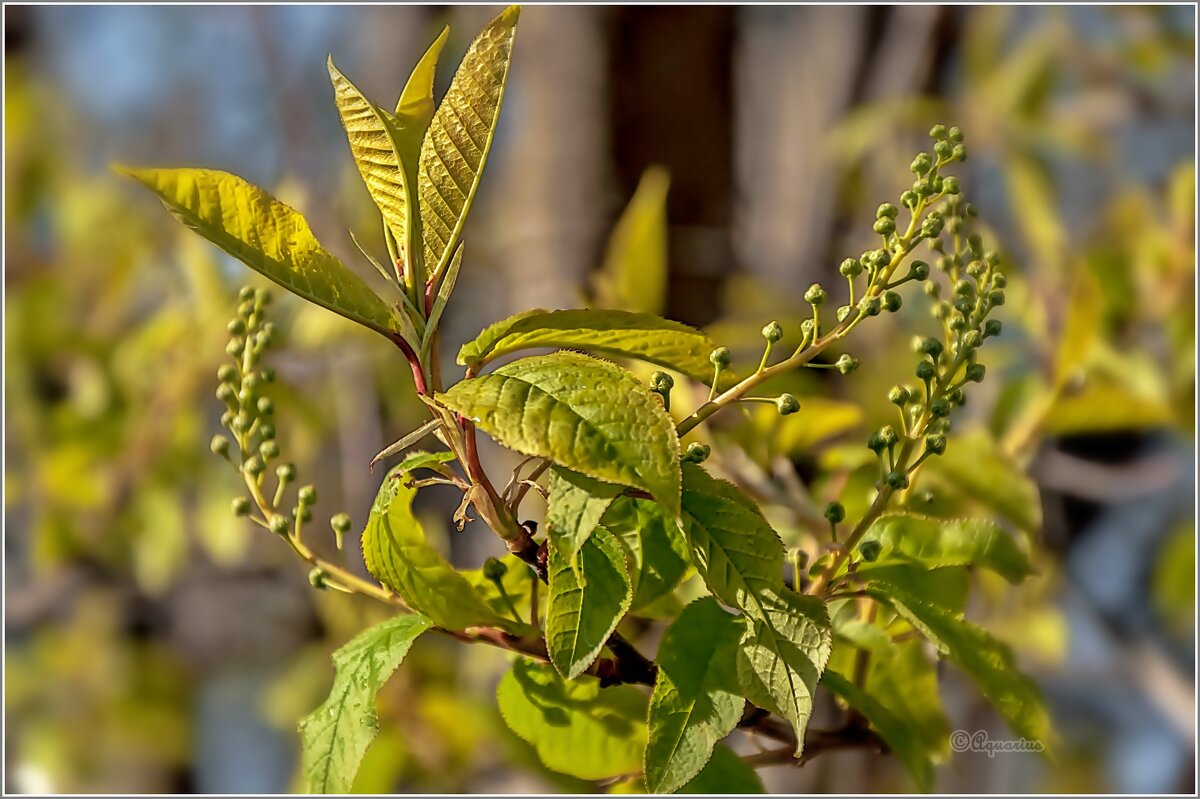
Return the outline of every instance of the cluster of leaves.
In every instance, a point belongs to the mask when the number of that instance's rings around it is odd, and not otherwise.
[[[923,638],[975,680],[1019,735],[1048,743],[1050,730],[1034,684],[1016,670],[1011,651],[962,616],[971,566],[1018,582],[1032,571],[1023,550],[995,523],[888,512],[894,498],[905,502],[923,465],[946,452],[951,414],[985,373],[976,353],[1001,327],[990,315],[1006,297],[999,259],[968,231],[972,210],[947,168],[967,157],[961,130],[935,126],[932,150],[913,159],[914,182],[895,204],[880,205],[873,228],[880,245],[842,263],[850,298],[829,317],[827,290],[816,284],[803,294],[812,311],[781,359],[785,327],[770,322],[758,365],[739,374],[728,351],[697,330],[639,310],[531,310],[488,327],[457,353],[466,377],[444,388],[438,360],[438,326],[463,262],[461,234],[496,129],[518,16],[514,7],[493,20],[472,44],[440,105],[432,97],[433,75],[444,33],[421,59],[392,113],[371,103],[330,63],[335,96],[357,165],[380,212],[392,270],[375,263],[392,288],[382,298],[319,244],[299,213],[231,174],[195,169],[127,170],[191,228],[283,287],[389,338],[406,358],[431,420],[380,453],[406,455],[385,477],[362,535],[363,559],[378,585],[319,555],[300,538],[316,492],[302,487],[290,515],[279,510],[295,469],[278,465],[273,497],[266,492],[268,465],[280,456],[261,355],[272,339],[265,292],[244,291],[218,388],[236,448],[222,435],[212,448],[236,465],[250,494],[233,507],[282,537],[311,565],[313,586],[366,594],[405,611],[366,632],[335,654],[338,674],[328,701],[302,722],[306,786],[312,791],[346,791],[375,731],[374,695],[419,636],[429,630],[510,650],[520,655],[498,688],[499,709],[512,731],[531,744],[546,767],[589,780],[619,781],[657,792],[759,790],[751,764],[722,743],[739,725],[785,745],[749,760],[808,758],[835,746],[867,746],[897,752],[920,787],[930,787],[932,760],[944,754],[946,735],[915,716],[910,687],[928,687],[932,665],[916,644]],[[942,330],[918,343],[917,386],[896,386],[888,395],[900,418],[869,437],[879,475],[853,525],[841,500],[827,506],[828,539],[805,571],[750,495],[705,466],[713,450],[696,439],[682,444],[713,415],[738,403],[770,402],[783,417],[805,412],[795,395],[751,396],[771,378],[805,367],[852,373],[859,361],[847,352],[830,362],[824,357],[866,319],[901,310],[900,286],[924,282]],[[475,572],[459,572],[429,543],[411,508],[417,490],[434,482],[461,489],[460,528],[474,511],[506,544],[511,554]],[[484,471],[477,455],[476,429],[527,458],[500,491]],[[669,618],[655,658],[646,658],[618,629],[624,618]],[[820,684],[849,708],[840,728],[808,729]],[[521,517],[521,504],[532,488],[547,498],[545,536]],[[679,409],[677,381],[708,386],[708,397],[691,411]],[[908,258],[923,243],[935,254],[946,288],[926,262]],[[659,366],[648,382],[614,361]],[[694,601],[682,608],[677,595],[694,572]],[[492,367],[496,360],[534,348],[556,349]],[[409,449],[430,434],[444,446],[433,453]],[[331,520],[339,547],[350,520],[340,514]]]

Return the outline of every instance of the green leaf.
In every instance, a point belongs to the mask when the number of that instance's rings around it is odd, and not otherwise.
[[[301,213],[271,197],[268,193],[232,174],[214,170],[192,169],[117,169],[155,191],[169,211],[182,223],[245,264],[299,296],[391,338],[403,330],[395,310],[373,293],[369,286],[320,245]]]
[[[1028,677],[1019,671],[1012,651],[981,628],[942,608],[894,592],[883,594],[872,589],[872,594],[889,604],[908,622],[975,681],[984,694],[1005,719],[1015,733],[1028,740],[1039,741],[1048,748],[1052,745],[1052,730],[1038,686]]]
[[[598,525],[611,503],[624,490],[620,486],[601,482],[561,467],[552,467],[548,489],[547,528],[550,542],[573,564],[576,555]]]
[[[464,380],[437,397],[442,404],[468,418],[503,445],[523,454],[542,457],[592,478],[646,490],[676,515],[679,508],[679,444],[674,425],[658,397],[629,373],[607,362],[574,353],[561,352],[550,355],[529,357],[505,365],[490,374]]]
[[[690,567],[687,543],[676,521],[668,516],[660,505],[650,500],[621,497],[613,503],[603,517],[603,525],[618,538],[628,551],[631,559],[631,579],[634,594],[630,610],[635,611],[646,608],[672,592],[688,574]]]
[[[753,767],[746,762],[727,746],[719,745],[713,749],[712,757],[702,771],[676,792],[682,794],[695,794],[712,796],[722,795],[760,794],[766,792],[761,780]]]
[[[867,680],[867,688],[873,696],[906,725],[911,736],[918,740],[922,748],[935,763],[943,761],[950,752],[949,742],[951,727],[943,711],[939,692],[936,666],[926,654],[924,641],[914,639],[896,645],[890,653],[877,652],[872,658]]]
[[[435,471],[441,471],[441,467],[455,460],[454,452],[447,451],[432,452],[414,451],[409,453],[401,463],[396,466],[397,470],[407,474],[418,469],[429,469]]]
[[[728,613],[712,598],[703,598],[688,605],[666,632],[658,652],[658,675],[649,706],[649,742],[646,750],[645,777],[647,788],[653,793],[668,793],[677,790],[700,773],[712,754],[714,746],[734,729],[743,711],[744,701],[738,692],[736,673],[736,654],[745,626],[743,620]]]
[[[333,654],[336,675],[328,700],[298,723],[302,746],[302,770],[305,793],[348,793],[364,754],[378,730],[378,720],[375,708],[375,695],[402,661],[415,639],[433,624],[420,615],[403,615],[391,618],[365,631]]]
[[[400,595],[411,607],[429,617],[436,625],[453,630],[462,630],[470,626],[510,623],[493,612],[473,589],[470,583],[446,561],[444,557],[428,544],[420,524],[412,513],[411,504],[417,490],[407,485],[401,467],[395,467],[385,477],[372,508],[362,539],[363,556],[368,569],[380,582]]]
[[[895,650],[895,645],[890,636],[877,624],[861,620],[856,617],[844,620],[834,619],[834,629],[835,635],[859,649],[875,654],[890,654]]]
[[[870,585],[886,593],[895,590],[908,594],[922,601],[940,606],[953,612],[960,613],[964,611],[970,590],[970,576],[966,568],[953,566],[930,568],[916,562],[903,562],[893,558],[887,562],[861,563],[856,573]]]
[[[651,167],[644,172],[633,196],[615,225],[609,239],[602,268],[596,273],[594,282],[598,304],[606,308],[660,315],[664,309],[668,270],[668,227],[666,199],[670,181],[667,171],[660,167]]]
[[[602,780],[637,771],[641,768],[647,733],[645,719],[647,704],[646,696],[634,686],[622,685],[601,689],[597,679],[588,676],[566,682],[548,665],[519,659],[499,683],[497,695],[500,713],[511,730],[533,746],[544,765],[555,771],[589,780]]]
[[[993,440],[982,430],[953,439],[944,455],[926,460],[925,469],[943,482],[955,487],[966,498],[977,502],[999,514],[1027,532],[1035,533],[1040,529],[1042,521],[1041,502],[1036,484],[1026,476],[1014,462],[997,448]]]
[[[782,587],[777,591],[759,594],[764,617],[750,619],[738,653],[737,672],[743,695],[752,702],[788,720],[795,730],[797,738],[796,757],[801,756],[807,724],[812,712],[814,691],[832,651],[832,630],[825,606],[819,598],[800,595]]]
[[[718,599],[759,619],[765,618],[762,595],[772,596],[782,586],[783,544],[753,501],[732,484],[712,477],[700,467],[689,464],[683,468],[683,530],[690,548],[692,560],[710,590]]]
[[[533,581],[537,579],[530,567],[514,555],[508,554],[499,559],[508,568],[500,581],[506,593],[519,613],[527,618]],[[471,585],[476,593],[498,616],[507,617],[511,614],[511,610],[494,582],[485,575],[482,569],[460,571],[460,573]],[[536,632],[527,624],[525,632],[531,633]]]
[[[586,309],[571,309],[554,311],[529,311],[498,322],[482,331],[475,340],[464,345],[458,353],[458,363],[476,370],[497,358],[522,350],[534,348],[563,348],[583,350],[610,357],[640,360],[680,372],[700,382],[711,384],[714,370],[708,356],[716,346],[707,334],[683,324],[649,314]],[[730,375],[722,377],[722,385],[731,384],[734,378]]]
[[[512,5],[489,23],[470,46],[429,126],[420,150],[418,184],[424,241],[424,261],[431,273],[437,275],[445,268],[458,240],[491,148],[506,84],[519,8]]]
[[[883,564],[896,555],[915,560],[929,567],[954,566],[977,566],[990,569],[1015,585],[1033,573],[1028,558],[1011,536],[990,521],[978,519],[959,519],[945,520],[905,513],[889,513],[876,520],[866,534],[863,540],[876,540],[882,545],[878,563]]]
[[[435,431],[439,426],[439,420],[431,419],[386,447],[373,457],[370,465],[372,469],[378,462],[407,449]]]
[[[555,546],[549,549],[549,603],[546,621],[546,641],[551,660],[560,673],[568,679],[574,679],[590,666],[629,607],[632,595],[623,549],[610,532],[598,527],[580,550],[574,568],[569,557]]]
[[[834,671],[825,671],[821,683],[843,699],[853,708],[860,712],[876,730],[891,750],[895,752],[909,772],[920,791],[926,792],[932,789],[933,775],[933,765],[928,755],[901,719],[892,714],[883,704],[870,694],[856,686],[849,680]]]

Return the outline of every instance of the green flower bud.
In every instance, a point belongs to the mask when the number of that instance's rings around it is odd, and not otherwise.
[[[947,127],[943,124],[935,124],[930,130],[929,134],[932,139],[939,140],[946,138],[947,134]]]
[[[228,405],[232,405],[235,401],[237,397],[237,393],[232,384],[227,383],[223,383],[216,389],[216,398]]]
[[[293,515],[300,523],[307,523],[311,521],[312,515],[310,508],[305,505],[298,505],[293,511]]]
[[[272,368],[264,368],[261,372],[262,378],[265,383],[273,383],[276,379],[276,371]]]
[[[251,421],[248,415],[244,412],[238,412],[231,421],[230,428],[234,433],[242,433],[247,431],[251,425]]]
[[[845,507],[840,503],[835,501],[827,504],[824,513],[825,518],[834,524],[839,523],[845,519]]]
[[[937,141],[933,149],[938,158],[944,161],[950,156],[953,145],[947,141]]]
[[[952,153],[952,158],[957,161],[964,162],[967,157],[967,151],[964,145],[960,144],[954,146]]]
[[[255,312],[248,317],[246,324],[249,330],[254,330],[258,329],[262,321],[259,313]]]
[[[946,451],[947,441],[945,435],[939,433],[927,436],[925,440],[926,450],[934,455],[940,456]]]
[[[902,385],[896,385],[888,392],[888,399],[891,403],[902,407],[908,403],[911,397],[908,388]]]
[[[976,349],[981,346],[983,337],[978,330],[972,330],[967,332],[963,337],[962,344],[964,348],[971,349]]]
[[[711,448],[707,445],[696,442],[691,442],[682,457],[682,462],[686,463],[699,464],[704,462],[711,455]]]
[[[859,554],[863,562],[871,563],[875,562],[881,553],[881,545],[879,541],[875,539],[870,539],[859,543],[858,548]]]
[[[232,366],[228,364],[220,366],[217,372],[218,381],[229,383],[233,382],[237,377],[237,370]]]
[[[900,309],[902,304],[902,299],[900,294],[894,291],[889,290],[884,293],[882,299],[882,305],[884,310],[894,313]]]
[[[244,387],[238,391],[238,400],[244,405],[250,405],[255,397],[254,391],[248,388]]]
[[[884,425],[878,432],[879,437],[885,446],[894,446],[898,440],[898,437],[894,429],[891,425]]]
[[[964,137],[962,131],[956,126],[948,128],[948,138],[953,142],[962,142]]]
[[[910,170],[917,175],[924,175],[932,168],[932,160],[928,153],[921,152],[913,160],[910,166]]]
[[[990,319],[984,323],[983,332],[983,338],[986,338],[1000,335],[1002,331],[1002,324],[1000,320]]]
[[[992,279],[992,286],[996,289],[1004,289],[1007,285],[1007,277],[1002,273],[996,273]]]
[[[933,187],[929,180],[922,178],[915,181],[912,185],[912,189],[919,197],[926,198],[933,194]]]
[[[214,435],[210,443],[210,449],[213,454],[223,457],[228,457],[230,443],[225,436],[219,434]]]
[[[231,509],[235,517],[245,517],[250,515],[251,511],[251,502],[245,497],[237,497],[232,500]]]
[[[964,229],[964,223],[959,217],[951,217],[945,224],[946,231],[952,235],[960,235]]]
[[[902,471],[894,470],[888,473],[885,480],[888,486],[894,490],[901,490],[908,487],[909,483],[908,476]]]
[[[669,392],[673,389],[674,385],[673,379],[667,372],[657,371],[651,375],[650,383],[653,390],[660,393]]]
[[[919,199],[916,193],[910,190],[905,190],[900,196],[900,201],[906,208],[914,208],[917,204]]]
[[[942,189],[945,194],[950,195],[958,195],[960,192],[960,185],[958,179],[953,176],[946,176],[944,180]]]
[[[273,403],[269,397],[260,397],[257,402],[257,409],[260,414],[269,416],[274,413]]]
[[[873,226],[874,232],[881,235],[886,236],[890,235],[895,232],[896,226],[893,220],[887,217],[883,218],[877,219]]]
[[[877,454],[881,452],[886,446],[881,437],[879,431],[874,431],[869,437],[867,443],[868,448]]]
[[[251,457],[243,463],[242,469],[252,476],[257,476],[263,472],[265,467],[261,459],[256,455]]]
[[[245,346],[245,340],[239,337],[234,337],[227,343],[226,351],[230,356],[237,357],[241,355]]]
[[[983,381],[986,371],[986,367],[982,364],[974,363],[968,365],[965,371],[965,377],[967,381],[979,383]]]
[[[994,251],[989,251],[984,254],[984,261],[990,266],[994,267],[999,265],[1000,261],[1000,257],[998,253]]]
[[[298,492],[298,502],[303,506],[310,506],[316,503],[317,499],[317,495],[315,489],[312,485],[307,485],[300,488]]]
[[[271,293],[266,289],[259,288],[255,290],[254,297],[255,300],[258,305],[263,306],[269,305],[272,299]]]
[[[484,577],[493,582],[499,581],[504,577],[508,570],[507,565],[499,559],[490,556],[484,563],[482,570]]]
[[[254,312],[254,307],[253,302],[243,302],[238,308],[238,313],[240,317],[247,318]]]
[[[279,465],[276,469],[276,474],[280,482],[287,484],[296,478],[296,467],[292,464],[288,463]]]
[[[945,253],[945,243],[939,238],[932,238],[928,239],[927,243],[931,250],[938,253]]]
[[[257,372],[249,372],[242,381],[243,388],[247,388],[252,391],[256,390],[259,386],[261,379]]]
[[[933,417],[938,418],[942,418],[948,416],[951,411],[950,403],[944,398],[936,398],[930,405],[930,412]]]
[[[994,307],[1005,305],[1005,296],[1002,290],[992,290],[988,295],[988,302]]]
[[[244,334],[246,330],[246,322],[240,317],[231,320],[227,325],[227,332],[232,335],[239,336]]]
[[[811,337],[814,331],[814,324],[812,319],[806,319],[801,322],[801,332],[803,337],[807,338]]]
[[[774,400],[778,411],[781,416],[785,416],[790,415],[799,411],[801,406],[797,398],[792,393],[783,393]]]
[[[776,343],[782,339],[784,334],[781,325],[776,321],[772,321],[762,329],[762,335],[768,342],[772,344]]]
[[[324,590],[326,587],[326,573],[319,567],[315,567],[308,572],[308,581],[311,587],[318,590]]]
[[[276,430],[274,426],[270,424],[263,424],[260,428],[259,433],[260,437],[265,440],[271,440],[276,438]]]
[[[288,521],[284,516],[277,514],[273,514],[269,521],[269,529],[278,535],[286,535],[290,529],[290,525]]]
[[[952,332],[961,332],[966,329],[967,323],[966,319],[961,316],[957,316],[950,320],[948,326]]]
[[[350,530],[352,525],[351,517],[346,513],[342,512],[331,517],[330,522],[332,528],[335,533],[340,535],[344,534]]]
[[[939,298],[941,291],[940,283],[935,281],[925,282],[924,289],[925,294],[933,298]]]
[[[970,280],[960,279],[954,284],[953,289],[954,295],[957,297],[964,297],[971,298],[974,294],[974,286]]]
[[[839,267],[839,273],[843,276],[849,278],[854,278],[861,274],[863,270],[863,265],[859,260],[851,258],[844,259]]]
[[[259,449],[259,453],[264,461],[269,461],[279,456],[280,450],[277,442],[273,440],[267,440],[262,442]]]
[[[886,218],[895,219],[898,214],[898,210],[895,205],[888,203],[882,203],[877,210],[877,218]]]
[[[234,413],[230,410],[226,410],[220,418],[221,427],[229,428],[235,418]]]
[[[812,305],[819,306],[825,302],[827,295],[824,289],[819,284],[813,283],[804,294],[804,299]]]
[[[980,261],[974,260],[967,265],[966,270],[967,274],[972,277],[977,279],[982,276],[985,270],[984,264]]]
[[[844,354],[838,358],[835,364],[836,370],[843,375],[847,375],[854,371],[859,365],[859,360],[848,354]]]
[[[910,265],[909,276],[912,280],[923,281],[929,278],[930,272],[929,264],[921,260],[917,260]]]
[[[930,356],[931,359],[935,361],[940,357],[944,350],[943,342],[936,338],[931,337],[925,339],[922,343],[921,348],[921,352]]]
[[[879,297],[871,297],[860,302],[860,309],[868,316],[878,316],[881,311],[881,302]]]
[[[728,348],[724,347],[718,347],[711,352],[709,358],[710,362],[718,369],[725,369],[730,365],[731,357]]]
[[[924,237],[929,238],[934,238],[940,235],[944,226],[943,219],[930,217],[923,221],[921,227],[921,232]]]
[[[951,402],[952,405],[958,406],[962,406],[966,404],[966,396],[961,388],[955,388],[946,395],[947,399]]]
[[[936,304],[932,310],[932,315],[939,320],[947,318],[952,310],[950,304],[943,301]]]
[[[247,302],[253,300],[254,296],[254,288],[248,285],[240,288],[239,290],[238,299],[243,302]]]
[[[937,371],[935,366],[931,361],[923,360],[918,363],[915,371],[916,377],[924,381],[932,380],[936,375]]]
[[[969,315],[973,309],[973,302],[969,299],[965,297],[959,297],[953,304],[954,309],[965,316]]]

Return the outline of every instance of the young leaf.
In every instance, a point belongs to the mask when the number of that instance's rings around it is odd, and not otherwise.
[[[902,720],[893,715],[885,706],[869,693],[835,671],[826,671],[822,677],[821,683],[843,699],[851,707],[860,712],[877,731],[891,750],[895,752],[909,772],[920,791],[926,792],[932,789],[933,775],[933,765],[929,756]]]
[[[439,424],[437,419],[432,419],[422,425],[386,447],[373,457],[370,465],[373,470],[375,464],[412,446],[438,428]]]
[[[431,274],[439,275],[448,262],[472,202],[493,140],[507,78],[519,8],[511,6],[494,19],[472,43],[458,69],[448,91],[433,117],[420,150],[418,184],[424,241],[424,261]]]
[[[1027,557],[1011,537],[991,521],[976,519],[944,520],[904,513],[891,513],[880,517],[869,530],[863,540],[878,540],[882,550],[877,563],[885,564],[894,554],[915,560],[929,567],[954,566],[977,566],[990,569],[1015,585],[1033,573]]]
[[[727,746],[719,743],[714,749],[710,760],[700,773],[676,792],[680,794],[691,794],[712,796],[721,795],[761,794],[766,792],[762,782],[754,768]]]
[[[602,528],[597,528],[578,553],[574,567],[570,558],[556,547],[549,547],[549,603],[546,621],[546,635],[547,647],[553,664],[565,678],[574,679],[590,666],[629,607],[632,594],[623,549],[612,535]]]
[[[910,735],[918,741],[923,749],[935,763],[943,761],[950,752],[950,723],[942,710],[936,666],[924,651],[925,642],[915,639],[895,645],[892,654],[878,652],[873,656],[867,680],[867,689],[893,715],[902,720]]]
[[[894,557],[884,561],[859,564],[856,574],[870,586],[886,593],[896,591],[913,596],[921,601],[936,605],[955,613],[962,613],[965,609],[970,587],[970,576],[965,567],[949,566],[927,569],[923,564],[903,561]]]
[[[118,169],[157,193],[168,210],[181,222],[234,257],[295,294],[391,338],[402,332],[402,324],[395,311],[318,242],[302,215],[241,178],[223,171],[197,169]]]
[[[558,466],[551,468],[547,514],[548,535],[552,545],[563,554],[569,562],[574,563],[576,555],[598,525],[606,510],[623,489],[617,485],[602,482]]]
[[[647,733],[645,721],[647,702],[645,695],[632,685],[622,685],[601,689],[596,678],[584,677],[568,682],[562,679],[552,667],[519,659],[501,680],[497,690],[499,710],[507,726],[521,738],[533,746],[543,764],[555,771],[588,780],[602,780],[637,771],[641,768]]]
[[[873,595],[892,606],[899,614],[974,680],[988,699],[1006,720],[1015,733],[1029,740],[1042,742],[1048,749],[1051,745],[1052,731],[1039,689],[1031,679],[1019,671],[1012,651],[981,628],[938,606],[921,602],[894,591],[886,595],[872,590]]]
[[[427,616],[439,626],[453,630],[461,630],[469,626],[499,624],[507,626],[512,623],[499,616],[486,605],[467,580],[427,543],[423,530],[410,509],[416,490],[406,484],[404,472],[397,466],[385,477],[371,511],[362,539],[363,554],[368,570],[384,585],[395,591],[412,607]]]
[[[426,618],[414,614],[393,617],[365,631],[333,654],[336,675],[328,700],[298,723],[302,746],[302,773],[306,792],[342,794],[349,791],[362,758],[378,729],[375,701],[376,693],[402,661],[415,639],[433,624]]]
[[[713,598],[703,598],[688,605],[666,632],[658,652],[658,675],[649,706],[649,742],[646,749],[645,778],[647,788],[654,793],[674,792],[700,773],[712,754],[714,746],[733,730],[741,716],[744,702],[738,691],[735,669],[736,654],[745,625],[744,620],[725,612]]]
[[[628,551],[631,561],[631,579],[634,594],[630,610],[635,611],[645,608],[673,591],[683,580],[689,571],[688,545],[676,521],[668,516],[660,505],[649,500],[621,497],[611,505],[602,520],[603,525],[618,538]]]
[[[701,467],[689,464],[683,470],[683,530],[690,548],[692,559],[710,591],[721,601],[738,608],[758,619],[765,618],[762,595],[770,596],[782,586],[783,544],[754,502],[731,483],[711,477]]]
[[[579,349],[610,357],[640,360],[680,372],[697,381],[708,384],[712,382],[713,368],[708,356],[716,346],[706,334],[689,326],[649,314],[585,309],[525,312],[493,324],[460,349],[457,362],[476,371],[496,358],[522,350],[543,347]],[[722,385],[731,384],[734,379],[732,374],[722,377]]]
[[[674,425],[658,397],[628,372],[606,362],[574,353],[560,352],[549,355],[529,357],[505,365],[490,374],[461,381],[436,398],[442,404],[468,418],[503,445],[523,454],[538,456],[593,478],[646,490],[674,514],[679,512],[679,444]]]
[[[832,631],[825,605],[817,598],[800,595],[782,587],[777,591],[759,595],[764,616],[750,620],[738,652],[737,672],[743,695],[750,701],[779,715],[792,723],[797,737],[796,757],[801,756],[807,723],[812,711],[813,693],[832,651]]]
[[[668,270],[668,234],[666,198],[670,180],[667,171],[660,167],[651,167],[644,172],[633,196],[618,220],[609,239],[603,266],[595,277],[596,298],[599,305],[609,309],[658,314],[663,312]]]

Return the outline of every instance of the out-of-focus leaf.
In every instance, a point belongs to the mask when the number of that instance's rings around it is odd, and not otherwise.
[[[736,669],[736,654],[744,628],[743,620],[722,609],[713,598],[705,598],[689,604],[667,630],[658,651],[658,675],[649,705],[649,742],[646,750],[645,779],[648,789],[656,794],[674,792],[699,774],[712,755],[714,746],[734,729],[743,711],[744,701],[738,692]]]
[[[226,252],[295,294],[392,338],[403,329],[395,311],[318,242],[301,214],[236,176],[215,170],[191,169],[120,169],[155,192],[175,218]]]
[[[942,481],[958,489],[964,496],[999,514],[1029,533],[1035,533],[1041,528],[1042,516],[1040,497],[1036,486],[996,445],[982,430],[953,438],[944,455],[926,460],[925,469]]]
[[[484,603],[468,581],[428,544],[420,524],[412,513],[411,505],[416,489],[406,485],[404,472],[397,466],[384,478],[362,537],[362,549],[367,568],[384,585],[395,591],[412,607],[428,617],[437,625],[453,630],[461,630],[470,626],[490,624],[510,625],[510,621],[498,616]]]
[[[713,749],[712,756],[701,772],[675,792],[681,794],[691,794],[712,796],[723,795],[760,794],[766,791],[756,771],[729,747],[719,744]]]
[[[667,171],[660,167],[651,167],[644,172],[633,196],[617,222],[610,236],[602,269],[595,274],[594,282],[597,305],[604,308],[660,315],[664,309],[668,266],[667,210],[666,199],[670,181]]]
[[[1055,384],[1061,385],[1068,380],[1079,370],[1084,368],[1093,345],[1101,332],[1102,317],[1101,298],[1094,279],[1087,269],[1077,269],[1075,284],[1060,337],[1055,365]]]
[[[878,652],[873,656],[867,679],[867,688],[892,714],[903,721],[912,737],[918,740],[935,763],[942,762],[950,752],[949,736],[952,728],[942,709],[935,664],[924,651],[924,643],[918,639],[896,644],[892,654]]]
[[[1170,405],[1141,395],[1120,384],[1099,380],[1088,380],[1080,390],[1065,390],[1055,401],[1042,420],[1042,429],[1051,434],[1058,435],[1151,429],[1171,425],[1175,419]]]
[[[905,766],[920,791],[929,791],[932,787],[933,765],[929,757],[903,721],[895,716],[880,701],[835,671],[825,671],[821,683],[843,699],[851,707],[863,714]]]
[[[889,513],[874,521],[863,540],[876,540],[882,545],[878,563],[885,563],[894,555],[915,560],[930,568],[945,566],[978,566],[991,569],[1014,584],[1033,573],[1028,558],[1011,536],[990,521],[977,519],[960,519],[944,520],[904,513]]]
[[[329,699],[300,722],[305,790],[314,793],[347,793],[360,763],[379,726],[374,704],[376,693],[399,665],[418,636],[433,625],[420,615],[404,615],[392,618],[364,632],[333,654],[336,675]]]
[[[458,363],[476,370],[498,357],[530,348],[563,348],[584,350],[611,357],[640,360],[680,372],[699,382],[711,384],[714,370],[708,357],[716,345],[706,334],[689,326],[649,314],[585,309],[569,309],[554,311],[528,311],[498,322],[483,330],[475,340],[464,345],[458,353]],[[733,378],[722,376],[721,385],[728,385]]]
[[[468,418],[503,445],[523,454],[538,456],[594,478],[646,490],[673,513],[679,513],[679,445],[673,422],[665,411],[660,398],[626,371],[606,362],[576,353],[561,352],[550,355],[523,358],[480,377],[463,380],[438,397],[439,402]]]
[[[1035,253],[1042,268],[1054,270],[1059,268],[1064,251],[1066,236],[1057,211],[1057,203],[1049,180],[1042,168],[1027,157],[1014,155],[1007,164],[1006,178],[1008,182],[1013,213]]]
[[[1156,560],[1152,582],[1152,592],[1155,606],[1177,633],[1183,634],[1195,627],[1195,528],[1191,523],[1185,523],[1178,528],[1165,540]]]
[[[590,666],[629,607],[632,596],[624,550],[611,533],[601,527],[596,529],[579,551],[574,561],[557,547],[551,547],[548,560],[549,583],[549,603],[546,622],[547,648],[553,664],[566,679],[575,679]]]
[[[628,684],[601,689],[596,678],[583,677],[570,681],[563,680],[551,666],[519,659],[500,681],[497,693],[500,713],[511,730],[535,748],[540,760],[552,770],[589,780],[607,779],[640,770],[647,739],[646,717],[647,699],[642,692]]]
[[[424,263],[431,274],[440,274],[448,263],[475,195],[483,169],[491,148],[505,88],[519,11],[518,6],[511,6],[490,22],[472,43],[462,61],[446,94],[431,121],[420,150],[418,186],[424,243]]]

